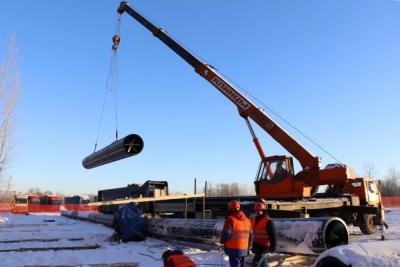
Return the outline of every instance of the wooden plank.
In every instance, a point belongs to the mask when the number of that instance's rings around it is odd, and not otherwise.
[[[312,199],[304,201],[294,201],[296,202],[268,200],[266,202],[267,209],[276,210],[289,210],[287,211],[296,210],[300,210],[304,208],[304,207],[310,210],[328,208],[338,208],[351,205],[351,201],[347,197],[336,198],[316,199]]]
[[[287,264],[303,266],[311,266],[314,262],[317,256],[295,255],[294,256],[288,257],[284,259],[281,263],[282,265]]]
[[[93,267],[138,267],[139,265],[139,263],[135,262],[132,262],[128,263],[120,263],[104,264],[91,264],[88,266]]]
[[[97,249],[101,247],[100,245],[96,244],[92,245],[72,246],[67,246],[61,247],[57,246],[51,247],[29,247],[25,248],[7,249],[1,249],[0,252],[18,252],[35,251],[39,251],[58,250],[80,250],[93,249]]]
[[[192,194],[172,195],[167,196],[151,197],[131,198],[119,200],[104,201],[100,202],[89,203],[88,205],[93,206],[117,205],[120,204],[137,203],[148,202],[152,202],[170,200],[182,199],[195,198],[200,198],[205,197],[203,193],[199,194]]]
[[[138,267],[139,265],[139,263],[135,262],[131,262],[127,263],[120,263],[102,264],[89,264],[71,265],[26,265],[23,267],[84,267],[82,266],[88,267],[86,266],[93,267]]]
[[[62,239],[60,238],[45,238],[43,239],[31,239],[13,240],[0,240],[0,243],[12,243],[29,242],[52,242],[59,241]],[[85,239],[81,238],[66,238],[66,240],[71,241],[81,241]]]
[[[39,223],[37,224],[8,224],[0,226],[0,229],[4,228],[8,228],[25,227],[33,227],[48,226],[48,224],[46,223]]]

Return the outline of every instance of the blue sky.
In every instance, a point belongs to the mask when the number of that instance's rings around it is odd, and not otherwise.
[[[100,189],[123,186],[129,183],[141,183],[148,179],[168,180],[172,191],[192,192],[194,176],[200,181],[252,183],[259,162],[259,158],[246,125],[234,106],[209,84],[194,72],[191,67],[125,13],[122,19],[118,64],[119,126],[120,136],[135,132],[144,138],[145,148],[140,155],[88,171],[81,166],[81,160],[93,151],[110,58],[111,38],[114,32],[118,1],[17,1],[1,0],[0,5],[0,57],[4,59],[7,34],[15,33],[21,59],[21,97],[17,111],[14,155],[8,173],[13,176],[15,189],[22,190],[34,187],[69,193],[95,193]],[[383,177],[389,167],[400,168],[399,144],[400,90],[400,2],[389,0],[329,0],[231,1],[137,0],[130,4],[156,24],[165,29],[194,53],[291,122],[343,162],[353,167],[362,175],[365,162],[374,162],[379,177]],[[114,115],[112,98],[109,94],[99,140],[100,148],[114,140]],[[334,161],[287,125],[277,121],[311,151],[322,158],[323,165]],[[257,133],[269,155],[286,153],[283,149],[257,127]]]

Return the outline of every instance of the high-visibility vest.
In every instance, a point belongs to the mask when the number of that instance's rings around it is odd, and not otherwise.
[[[196,267],[196,265],[188,256],[180,254],[176,255],[172,255],[168,257],[168,266],[179,267]]]
[[[246,220],[240,220],[236,218],[233,216],[231,216],[233,224],[232,226],[231,233],[229,240],[226,241],[224,245],[225,247],[230,249],[247,250],[249,247],[249,237],[251,229],[251,225],[250,221],[246,218]]]
[[[253,243],[259,244],[263,246],[268,247],[270,246],[270,239],[266,229],[267,228],[267,224],[270,219],[270,217],[269,216],[265,216],[259,220],[257,224],[256,223],[256,216],[252,218],[251,219],[251,223],[253,231]]]

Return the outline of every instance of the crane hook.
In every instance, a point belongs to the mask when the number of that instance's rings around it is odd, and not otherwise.
[[[115,52],[117,49],[121,39],[119,35],[117,34],[115,35],[114,35],[112,39],[113,41],[112,50]]]

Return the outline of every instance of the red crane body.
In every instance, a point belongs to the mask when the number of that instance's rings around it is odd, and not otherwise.
[[[331,168],[320,169],[319,158],[311,153],[289,134],[268,115],[245,96],[212,67],[199,59],[182,46],[171,37],[162,29],[157,27],[125,2],[121,2],[117,12],[121,14],[125,12],[134,18],[183,59],[193,67],[196,72],[210,83],[217,89],[237,107],[240,115],[244,118],[252,136],[258,152],[261,158],[261,162],[255,183],[257,197],[266,199],[285,198],[296,198],[309,197],[314,194],[319,185],[337,185],[340,189],[349,188],[347,184],[353,182],[355,178],[354,172],[351,168],[338,164]],[[292,156],[298,160],[303,170],[294,174],[292,157],[284,156],[266,156],[259,141],[254,132],[250,123],[249,118],[259,126],[288,151]],[[284,174],[276,175],[279,171]]]

